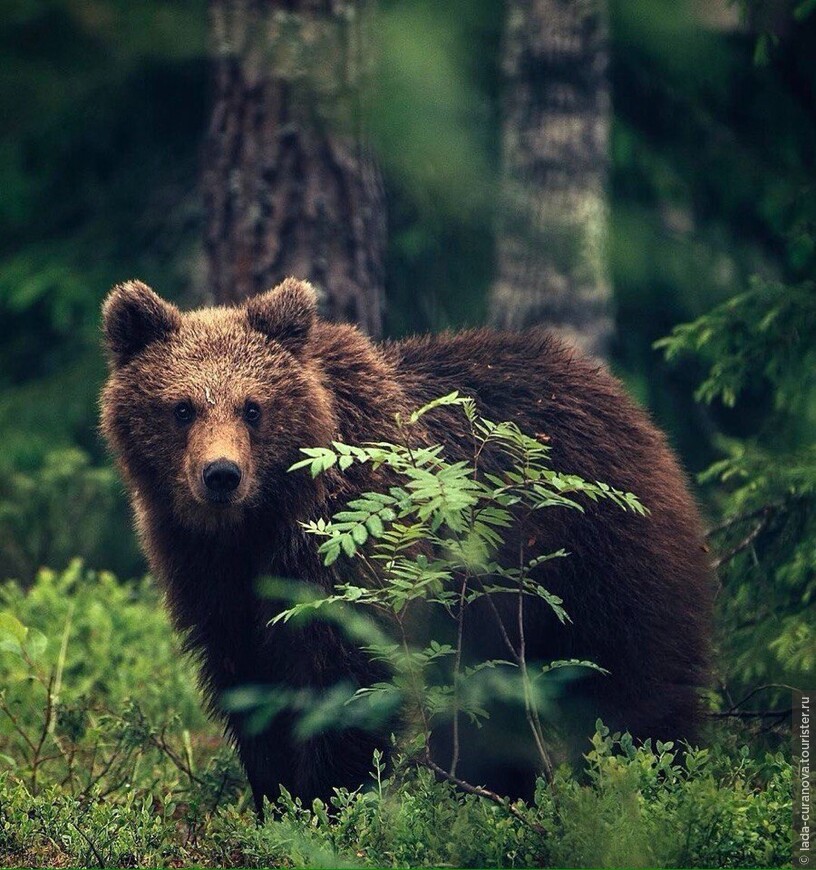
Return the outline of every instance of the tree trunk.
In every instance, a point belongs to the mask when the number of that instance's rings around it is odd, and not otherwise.
[[[611,290],[606,261],[607,209],[605,190],[609,158],[610,100],[608,76],[608,27],[603,0],[509,0],[502,56],[504,79],[502,145],[502,191],[497,248],[497,277],[491,293],[490,314],[493,324],[507,328],[519,328],[538,323],[545,324],[594,355],[604,356],[612,333]]]
[[[368,69],[371,0],[209,0],[215,56],[214,106],[209,130],[203,182],[207,224],[205,242],[211,290],[217,302],[228,303],[264,291],[289,275],[309,279],[320,292],[323,314],[333,320],[356,322],[375,338],[381,334],[386,223],[383,189],[379,173],[362,137],[363,95]]]

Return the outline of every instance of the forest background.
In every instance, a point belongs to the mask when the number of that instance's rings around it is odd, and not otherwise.
[[[816,324],[816,6],[814,2],[614,0],[605,5],[576,3],[578,48],[552,60],[552,44],[535,44],[535,4],[511,0],[383,0],[378,5],[346,3],[367,25],[355,47],[376,46],[349,80],[365,99],[336,123],[344,137],[364,127],[366,148],[350,171],[375,211],[365,275],[336,306],[330,269],[321,267],[326,310],[386,337],[493,322],[554,322],[603,355],[668,435],[695,481],[719,570],[717,680],[710,699],[712,719],[729,754],[745,741],[751,760],[786,750],[790,688],[811,685],[816,663],[816,584],[814,328]],[[49,639],[41,662],[18,657],[7,669],[2,763],[21,813],[42,798],[34,756],[19,731],[66,725],[22,687],[40,684],[48,701],[57,664],[68,704],[143,705],[156,756],[192,788],[192,761],[163,737],[161,716],[180,715],[170,730],[208,772],[217,738],[199,713],[187,665],[179,663],[133,533],[126,498],[98,434],[97,398],[105,370],[99,331],[99,304],[112,284],[136,276],[185,307],[228,298],[238,273],[217,251],[242,225],[227,226],[214,194],[236,170],[216,121],[225,73],[214,22],[227,4],[202,0],[5,0],[0,7],[0,560],[5,613]],[[525,123],[513,96],[536,81],[513,58],[543,58],[585,97],[576,110],[578,129],[597,133],[562,185],[516,157],[512,125]],[[3,850],[19,858],[64,849],[76,860],[148,861],[114,838],[105,848],[84,831],[65,845],[72,810],[25,836],[8,820]],[[512,194],[524,183],[563,211],[589,195],[594,205],[531,238],[517,229],[531,203]],[[537,302],[505,288],[521,244],[525,269],[566,278],[536,289]],[[253,274],[258,282],[299,264],[270,254],[282,230],[266,224],[269,267]],[[563,241],[560,232],[586,234],[558,261],[541,260],[540,239]],[[161,859],[188,860],[197,829],[185,818],[187,840],[155,847]],[[776,774],[760,765],[744,782],[771,803]],[[117,808],[153,791],[142,783],[126,801],[116,789],[98,806]],[[272,860],[248,833],[240,855]],[[169,830],[179,822],[178,799],[164,808]],[[411,862],[443,860],[431,852],[392,859]],[[495,862],[513,863],[511,847],[498,844]],[[218,861],[232,853],[236,829],[230,829]],[[301,242],[305,251],[324,230],[312,227]],[[113,663],[132,670],[115,686]],[[298,862],[289,844],[273,859]],[[777,859],[746,852],[737,863]],[[547,303],[549,289],[560,286],[562,297]],[[346,849],[333,839],[329,855]]]

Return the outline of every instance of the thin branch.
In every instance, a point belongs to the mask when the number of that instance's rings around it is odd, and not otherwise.
[[[51,723],[54,709],[53,704],[53,689],[55,678],[55,673],[53,669],[49,676],[48,682],[46,686],[46,705],[43,725],[38,742],[35,748],[32,760],[32,769],[31,776],[32,794],[36,796],[38,791],[37,786],[37,779],[41,758],[41,753],[47,737],[51,729]]]
[[[464,792],[487,799],[506,809],[512,815],[539,835],[546,836],[547,832],[542,826],[530,820],[512,804],[508,798],[504,798],[495,792],[480,786],[475,786],[445,770],[433,761],[427,753],[422,763],[439,776],[455,785]]]
[[[727,712],[731,712],[743,706],[746,702],[759,693],[771,689],[783,689],[792,692],[801,692],[801,689],[786,684],[770,683],[761,685],[752,690],[743,698],[739,701],[735,702],[729,697],[731,706]]]
[[[69,607],[65,625],[63,632],[59,651],[56,666],[53,685],[53,703],[55,707],[59,706],[64,668],[67,657],[67,649],[76,601],[72,601]],[[56,726],[56,717],[53,717],[49,731],[53,738]]]
[[[165,738],[166,725],[159,735],[150,737],[150,743],[161,752],[165,754],[175,766],[193,782],[200,786],[204,785],[204,780],[197,776],[191,769],[170,747]]]
[[[524,550],[525,526],[522,522],[519,538],[519,582],[517,615],[519,639],[519,664],[524,692],[525,712],[528,723],[532,732],[543,768],[544,776],[548,783],[553,783],[553,765],[546,747],[538,712],[533,699],[526,659],[526,639],[524,623],[524,591],[523,586],[525,573],[525,555]]]
[[[457,642],[453,674],[454,686],[454,712],[452,724],[452,739],[453,743],[451,765],[451,774],[455,775],[460,753],[459,704],[460,675],[462,656],[465,603],[468,581],[468,576],[465,572],[462,583],[459,600],[459,607],[457,615]]]
[[[87,843],[99,867],[103,868],[107,866],[107,864],[101,856],[93,843],[90,839],[79,827],[72,819],[70,823]]]
[[[750,533],[734,546],[723,554],[712,561],[712,566],[716,569],[729,562],[740,553],[749,548],[764,530],[767,526],[770,518],[770,514],[766,514],[755,526]]]
[[[7,716],[11,723],[14,731],[19,734],[32,753],[32,757],[36,752],[36,746],[19,723],[17,718],[6,703],[4,694],[0,693],[0,710]]]
[[[730,718],[743,719],[781,719],[792,714],[792,708],[779,709],[775,710],[765,709],[741,710],[742,706],[759,693],[772,689],[781,689],[793,692],[802,691],[796,687],[787,684],[771,683],[761,685],[755,688],[737,702],[734,701],[726,685],[721,682],[721,690],[731,706],[727,710],[707,713],[709,718],[720,719]]]
[[[396,619],[400,632],[403,651],[406,657],[409,669],[409,680],[414,694],[415,700],[421,716],[423,724],[426,750],[429,745],[430,741],[431,730],[425,707],[423,687],[421,681],[417,675],[416,670],[413,664],[407,637],[402,619],[396,614]]]
[[[780,710],[733,710],[721,712],[711,712],[707,715],[712,718],[736,718],[741,719],[764,718],[771,718],[775,717],[780,718],[790,716],[792,712],[792,707]]]
[[[480,585],[497,621],[501,636],[513,659],[516,664],[520,665],[519,656],[508,635],[501,616],[492,598],[492,594],[487,592],[483,580],[479,576],[478,578]]]
[[[769,503],[747,513],[734,516],[725,520],[716,526],[707,531],[705,537],[710,538],[737,525],[762,517],[770,513],[774,513],[784,508],[786,503],[784,502]]]

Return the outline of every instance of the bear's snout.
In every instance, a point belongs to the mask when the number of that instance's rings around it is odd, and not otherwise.
[[[256,479],[249,435],[244,425],[233,421],[211,421],[202,420],[199,426],[195,422],[189,432],[184,461],[184,475],[194,502],[207,507],[207,512],[216,514],[223,519],[231,513],[225,509],[245,504],[254,495]],[[181,495],[179,505],[183,511],[187,510],[187,499]]]
[[[228,500],[240,484],[242,476],[241,470],[237,463],[228,459],[221,458],[207,464],[202,471],[202,477],[208,499],[218,502]]]

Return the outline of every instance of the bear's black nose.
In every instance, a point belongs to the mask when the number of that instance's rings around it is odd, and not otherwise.
[[[225,496],[234,491],[238,486],[242,476],[240,468],[235,462],[225,459],[219,459],[206,465],[203,471],[203,479],[209,495],[216,498]]]

